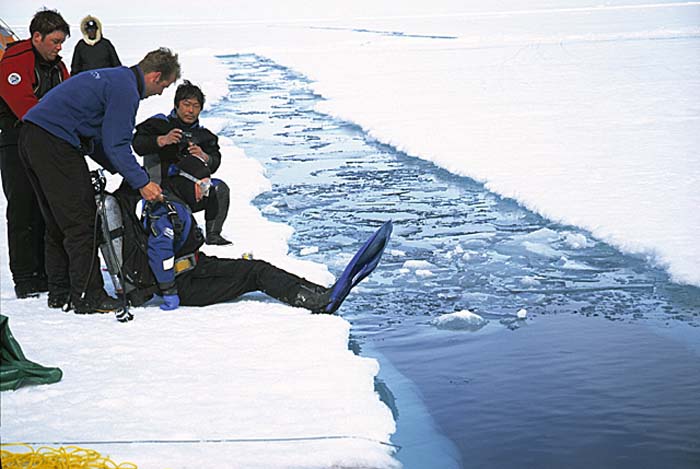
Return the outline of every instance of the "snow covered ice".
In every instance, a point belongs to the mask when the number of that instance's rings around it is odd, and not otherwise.
[[[83,442],[81,446],[93,448],[120,461],[133,461],[140,467],[326,467],[339,464],[394,466],[386,449],[375,441],[386,440],[394,429],[389,409],[374,395],[372,376],[378,372],[376,361],[359,357],[347,349],[349,323],[336,316],[314,315],[273,302],[246,301],[203,308],[186,308],[164,315],[157,307],[135,308],[136,319],[127,325],[117,324],[111,315],[80,316],[47,310],[44,298],[23,301],[21,307],[3,297],[3,309],[10,313],[12,329],[30,359],[62,368],[64,379],[53,385],[26,388],[2,394],[3,442]],[[208,444],[145,444],[99,445],[92,441],[235,440],[231,443]]]

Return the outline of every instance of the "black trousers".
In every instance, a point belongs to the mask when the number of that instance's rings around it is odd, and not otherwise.
[[[15,285],[30,282],[35,279],[46,277],[44,251],[45,224],[34,192],[20,159],[17,141],[20,129],[9,129],[2,132],[0,140],[0,169],[3,191],[7,201],[6,219],[9,256],[9,263]]]
[[[67,142],[54,136],[32,123],[25,123],[22,128],[19,141],[20,155],[25,165],[29,179],[35,191],[46,225],[46,268],[50,291],[65,291],[69,289],[74,300],[87,290],[87,297],[98,297],[103,287],[103,283],[95,239],[96,209],[94,193],[86,161],[81,152]]]
[[[184,273],[176,278],[176,282],[180,299],[182,305],[193,306],[204,306],[232,300],[246,293],[257,291],[261,291],[274,298],[286,303],[291,303],[299,291],[302,285],[312,289],[320,286],[302,278],[278,268],[267,262],[259,260],[233,259],[218,258],[200,253],[198,263],[192,271]]]

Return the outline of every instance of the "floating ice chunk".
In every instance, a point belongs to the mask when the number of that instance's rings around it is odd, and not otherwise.
[[[511,256],[505,255],[494,251],[490,251],[488,254],[490,260],[496,262],[506,262],[510,260]]]
[[[588,240],[586,236],[580,233],[567,232],[564,239],[565,243],[570,247],[574,249],[580,249],[593,246],[594,242]]]
[[[549,243],[557,241],[560,239],[559,233],[555,231],[548,228],[543,228],[533,232],[517,237],[525,241],[535,242],[540,244],[545,243]]]
[[[312,246],[310,247],[305,247],[300,250],[300,256],[304,256],[317,253],[319,252],[319,248],[316,246]]]
[[[581,262],[573,261],[564,256],[562,256],[556,264],[564,269],[577,270],[590,270],[593,268]]]
[[[434,265],[427,261],[421,260],[409,260],[405,261],[402,267],[413,270],[424,269],[429,269],[435,267]]]
[[[531,286],[536,285],[540,285],[540,281],[535,278],[536,277],[529,276],[525,276],[520,279],[521,283],[525,285],[529,285]]]
[[[445,256],[448,259],[459,258],[464,253],[464,249],[460,245],[456,245],[453,249],[447,252]]]
[[[463,310],[458,312],[442,315],[432,320],[431,319],[431,324],[441,329],[458,330],[469,330],[474,331],[478,330],[488,323],[489,321],[480,316],[467,310]]]
[[[526,241],[522,243],[526,250],[542,256],[551,258],[560,257],[561,253],[547,245],[534,242]]]
[[[393,249],[389,251],[391,256],[398,257],[405,257],[406,255],[407,254],[403,251],[397,249]]]
[[[527,310],[523,308],[521,308],[521,309],[517,311],[516,315],[518,319],[525,319],[527,316]]]
[[[416,276],[421,277],[430,277],[434,275],[433,272],[427,269],[419,269],[415,271]]]

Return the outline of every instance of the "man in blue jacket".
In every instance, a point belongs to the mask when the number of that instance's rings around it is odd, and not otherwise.
[[[162,48],[148,53],[137,66],[93,70],[78,75],[54,88],[23,117],[24,125],[20,134],[20,155],[26,167],[30,181],[37,195],[47,227],[46,258],[50,307],[63,307],[72,303],[76,313],[112,312],[120,309],[121,303],[104,292],[96,241],[96,210],[93,187],[84,155],[88,154],[94,160],[112,173],[118,172],[133,189],[137,189],[145,200],[152,201],[161,198],[161,186],[152,182],[131,151],[131,143],[135,120],[140,100],[160,93],[181,76],[178,57],[168,49]]]
[[[149,233],[148,246],[149,265],[157,281],[164,301],[160,307],[165,310],[177,309],[179,305],[204,306],[232,300],[248,292],[261,291],[274,298],[293,306],[305,308],[316,313],[323,313],[330,302],[330,289],[314,283],[260,260],[220,258],[203,254],[199,250],[205,240],[188,207],[200,203],[202,199],[213,195],[209,168],[206,162],[192,154],[180,160],[176,165],[177,173],[164,182],[166,201],[148,204],[146,222]]]

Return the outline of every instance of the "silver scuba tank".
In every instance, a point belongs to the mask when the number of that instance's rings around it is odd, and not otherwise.
[[[120,272],[123,261],[122,255],[123,235],[123,223],[121,209],[118,202],[114,196],[110,194],[104,193],[101,195],[96,195],[96,203],[102,221],[101,225],[103,237],[103,242],[100,246],[100,251],[105,262],[115,289],[116,293],[123,293],[123,286],[120,280]]]

